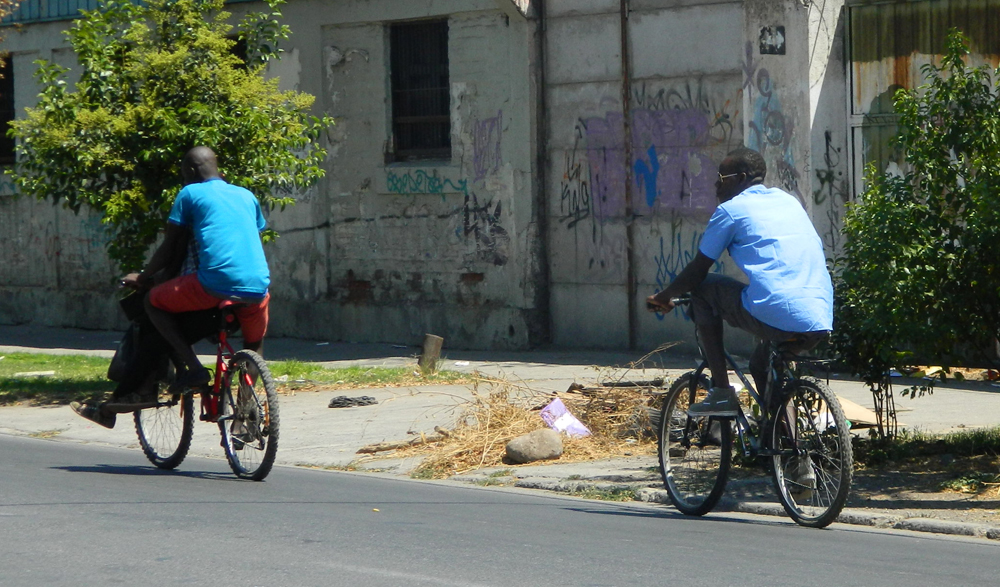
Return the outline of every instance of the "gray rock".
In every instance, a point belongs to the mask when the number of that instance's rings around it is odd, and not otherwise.
[[[552,429],[544,428],[515,438],[506,444],[506,457],[510,462],[520,464],[543,460],[559,458],[563,452],[563,443],[560,434]]]

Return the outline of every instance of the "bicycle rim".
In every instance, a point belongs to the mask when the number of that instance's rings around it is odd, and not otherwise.
[[[665,397],[660,419],[659,448],[660,471],[671,501],[676,508],[686,515],[703,515],[713,509],[723,494],[731,461],[732,449],[731,421],[705,417],[689,417],[686,413],[688,406],[704,399],[710,386],[707,377],[701,376],[696,381],[693,372],[684,375],[673,384]]]
[[[193,431],[194,418],[193,413],[193,401],[191,395],[174,395],[163,393],[157,406],[136,411],[133,415],[137,435],[142,449],[148,460],[157,467],[163,469],[174,469],[184,460],[190,447]]]
[[[259,481],[265,478],[273,466],[278,444],[278,427],[279,419],[276,389],[270,372],[263,358],[253,351],[243,350],[233,356],[225,383],[223,405],[223,416],[219,422],[223,445],[230,467],[238,477]]]
[[[853,477],[853,458],[849,428],[841,406],[835,395],[822,383],[810,377],[794,380],[782,393],[782,406],[776,414],[771,436],[771,446],[779,452],[773,457],[773,474],[775,486],[785,511],[798,524],[810,527],[824,527],[835,521],[846,503]]]

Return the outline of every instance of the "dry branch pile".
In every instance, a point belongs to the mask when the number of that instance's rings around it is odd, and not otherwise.
[[[649,388],[633,387],[609,387],[587,388],[573,386],[567,393],[545,394],[509,382],[483,380],[474,386],[475,399],[459,420],[456,428],[434,439],[433,443],[400,443],[392,457],[427,455],[414,474],[424,477],[442,478],[485,467],[502,465],[507,442],[521,435],[546,426],[538,412],[556,397],[561,398],[570,411],[593,432],[588,438],[564,438],[564,453],[559,461],[580,461],[632,454],[648,454],[655,451],[655,440],[649,427],[648,407],[657,400]]]

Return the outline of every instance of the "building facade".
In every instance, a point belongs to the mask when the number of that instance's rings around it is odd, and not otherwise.
[[[841,214],[858,187],[858,170],[865,161],[885,162],[885,94],[908,49],[931,58],[940,31],[928,29],[926,42],[889,44],[885,32],[942,20],[987,23],[974,38],[990,39],[1000,8],[994,0],[932,0],[884,2],[813,0],[292,0],[282,8],[293,35],[270,72],[282,85],[316,95],[316,109],[337,119],[327,136],[326,178],[286,210],[270,213],[269,222],[283,236],[266,250],[272,271],[272,335],[365,342],[417,343],[428,332],[442,335],[450,348],[527,348],[548,343],[570,347],[651,349],[668,340],[693,345],[693,326],[681,311],[661,317],[645,312],[643,299],[673,279],[696,252],[702,229],[716,204],[714,190],[717,167],[727,152],[744,144],[763,152],[769,167],[768,182],[798,196],[832,255],[838,250]],[[115,269],[106,257],[100,218],[14,197],[9,183],[0,187],[0,322],[111,329],[123,325],[114,301]],[[47,58],[72,69],[76,61],[62,35],[75,6],[26,0],[5,35],[8,115],[19,116],[35,102],[34,59]],[[737,276],[739,272],[725,255],[714,270]],[[739,353],[751,340],[733,332],[728,343]],[[230,3],[235,18],[261,4]],[[913,74],[900,85],[913,87]]]

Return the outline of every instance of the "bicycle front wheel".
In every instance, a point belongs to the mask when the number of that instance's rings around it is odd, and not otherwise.
[[[780,406],[775,416],[771,436],[771,447],[775,452],[773,458],[773,480],[784,509],[795,522],[804,526],[822,528],[835,521],[847,500],[853,476],[853,458],[849,426],[839,401],[826,385],[812,377],[793,380],[782,393]]]
[[[133,413],[135,427],[141,448],[148,460],[158,468],[168,470],[176,468],[185,459],[191,444],[194,421],[192,395],[178,395],[164,392],[160,396],[156,406],[139,410]]]
[[[671,387],[665,397],[661,414],[658,449],[661,474],[670,499],[674,506],[683,513],[689,515],[704,515],[713,509],[723,494],[731,461],[732,449],[731,424],[729,420],[710,417],[689,417],[686,412],[689,406],[704,399],[710,388],[709,379],[703,375],[696,378],[692,371],[680,377]]]
[[[263,358],[254,351],[243,350],[236,353],[230,363],[223,391],[222,407],[223,415],[219,420],[222,442],[230,467],[238,477],[258,481],[262,480],[269,474],[274,462],[278,445],[279,416],[276,389],[272,376]]]

